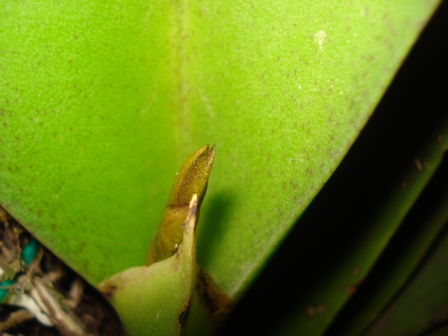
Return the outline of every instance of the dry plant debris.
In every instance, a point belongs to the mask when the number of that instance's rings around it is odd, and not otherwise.
[[[25,263],[21,254],[24,247],[34,239],[19,223],[0,207],[0,280],[1,286],[0,291],[7,292],[0,306],[0,335],[53,336],[57,335],[72,336],[97,336],[101,335],[114,336],[124,336],[123,328],[114,310],[96,289],[89,284],[54,255],[44,247],[40,246],[36,255],[30,264]],[[20,306],[27,306],[26,310]]]

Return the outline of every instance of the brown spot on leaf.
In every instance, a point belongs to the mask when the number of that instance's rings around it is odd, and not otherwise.
[[[407,187],[407,181],[408,180],[404,179],[401,186],[403,190],[404,189]]]
[[[356,292],[357,288],[356,286],[348,286],[345,291],[346,291],[347,294],[352,295]]]
[[[184,327],[187,321],[190,307],[191,305],[191,301],[190,299],[184,307],[182,311],[179,315],[178,324],[180,330],[182,330]]]
[[[108,299],[111,300],[117,288],[117,286],[113,284],[107,283],[103,285],[100,285],[99,291]]]
[[[350,295],[353,295],[357,290],[360,285],[363,281],[364,279],[362,278],[358,280],[354,285],[349,285],[351,286],[346,287],[345,292]]]
[[[313,317],[316,315],[316,309],[313,307],[311,306],[307,308],[307,312],[308,316],[312,318]]]
[[[224,319],[233,308],[234,302],[230,296],[226,293],[222,291],[214,281],[212,277],[201,268],[198,274],[196,284],[196,288],[199,298],[211,315],[215,320],[220,320]]]
[[[434,326],[439,324],[447,319],[448,315],[448,307],[443,307],[437,311],[432,317],[431,321],[431,325]]]
[[[414,160],[414,164],[419,172],[421,172],[423,167],[423,165],[421,159],[417,157],[415,157]]]
[[[171,267],[173,271],[177,271],[178,268],[180,264],[180,257],[182,254],[182,247],[184,246],[180,246],[176,253],[175,252],[175,257],[174,262],[173,262]]]

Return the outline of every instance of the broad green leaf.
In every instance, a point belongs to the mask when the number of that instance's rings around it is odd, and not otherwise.
[[[172,104],[171,69],[166,59],[169,49],[166,38],[170,27],[169,16],[164,5],[143,1],[137,2],[82,1],[60,2],[37,1],[22,3],[2,1],[0,5],[0,58],[1,125],[0,142],[0,194],[1,202],[12,214],[47,246],[94,284],[131,266],[144,265],[152,232],[157,227],[176,169],[181,165],[174,158],[176,147],[174,137],[167,131],[172,129],[172,117],[168,112]]]
[[[304,213],[248,294],[242,301],[225,327],[226,334],[242,334],[237,332],[249,327],[254,334],[271,332],[277,336],[285,325],[292,327],[285,334],[321,335],[336,317],[338,322],[343,314],[348,325],[352,324],[354,315],[368,303],[363,300],[353,307],[350,303],[367,289],[364,285],[370,282],[370,269],[384,248],[399,250],[392,238],[397,227],[402,232],[401,218],[410,216],[409,211],[430,177],[436,171],[446,175],[446,167],[439,166],[442,154],[448,146],[448,121],[445,106],[444,87],[435,84],[446,78],[446,54],[439,42],[440,35],[446,28],[446,11],[437,12],[435,19],[424,33],[380,103],[377,110],[344,160]],[[332,325],[327,335],[346,334]],[[389,275],[386,271],[377,278],[378,282]],[[447,184],[439,181],[441,188],[446,190]],[[343,306],[349,300],[349,306]]]
[[[308,204],[332,173],[369,117],[421,26],[424,12],[429,13],[427,5],[417,8],[405,1],[399,2],[331,3],[274,2],[264,1],[255,5],[237,2],[228,4],[226,9],[216,2],[210,9],[210,13],[230,13],[223,22],[204,15],[199,31],[203,31],[204,49],[198,56],[201,89],[196,90],[196,99],[191,98],[195,114],[191,114],[193,142],[215,137],[217,146],[216,164],[210,180],[211,189],[204,207],[204,215],[198,238],[198,262],[211,273],[222,287],[237,296],[244,290]],[[220,82],[226,87],[224,91],[215,84]]]
[[[362,128],[413,42],[438,2],[387,1],[347,3],[298,2],[294,1],[216,2],[73,1],[65,3],[39,1],[18,3],[8,0],[0,4],[0,89],[1,94],[0,202],[45,244],[95,285],[113,274],[129,267],[144,264],[149,241],[157,226],[177,167],[196,148],[207,143],[217,143],[217,152],[198,234],[198,260],[230,295],[241,294],[303,210],[332,173]]]

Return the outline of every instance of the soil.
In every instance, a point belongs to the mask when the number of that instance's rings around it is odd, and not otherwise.
[[[47,289],[43,292],[52,297],[57,298],[56,313],[51,309],[48,315],[55,326],[49,327],[43,325],[28,311],[16,306],[12,306],[2,303],[0,307],[0,335],[22,335],[31,336],[35,335],[46,336],[64,335],[68,336],[77,335],[92,335],[123,336],[124,334],[122,326],[114,310],[103,296],[80,276],[72,270],[46,248],[42,246],[30,266],[26,265],[21,258],[20,254],[22,249],[33,237],[13,218],[0,206],[0,266],[4,271],[2,279],[16,279],[16,284],[2,288],[30,294],[35,283],[43,283]],[[83,332],[79,333],[71,331],[70,323]],[[61,314],[67,318],[60,318]],[[41,310],[45,311],[45,307]]]

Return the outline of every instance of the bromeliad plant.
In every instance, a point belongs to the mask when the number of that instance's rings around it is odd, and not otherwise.
[[[313,207],[323,196],[315,197],[332,175],[364,127],[415,40],[440,2],[436,1],[357,1],[353,2],[241,1],[211,2],[118,1],[20,2],[5,0],[0,5],[0,203],[38,239],[93,285],[107,293],[129,331],[156,328],[178,332],[187,317],[188,297],[193,297],[186,332],[194,333],[210,324],[207,310],[195,301],[192,286],[211,278],[195,266],[192,227],[197,227],[196,260],[216,281],[216,292],[240,301],[299,218],[300,242],[295,247],[293,270],[303,267],[305,283],[287,294],[291,305],[275,333],[321,335],[341,316],[343,308],[370,273],[416,203],[440,163],[448,139],[445,120],[411,133],[422,135],[415,145],[396,146],[402,165],[394,165],[396,159],[384,160],[380,157],[341,179],[343,186],[332,200],[349,196],[348,182],[378,161],[385,188],[376,199],[353,207],[341,203],[332,213],[339,221],[309,220],[310,213],[327,213],[329,201],[318,210]],[[186,209],[194,194],[203,197],[195,191],[182,199],[184,210],[163,210],[176,171],[188,155],[204,143],[216,143],[219,152],[198,227],[195,222],[195,201]],[[372,316],[379,316],[410,277],[441,231],[445,213],[434,208],[435,219],[428,215],[431,229],[410,255],[405,253],[398,275],[393,272],[377,302],[367,306],[349,328],[354,335],[369,327]],[[146,302],[128,314],[132,296],[166,284],[164,276],[170,273],[182,292],[163,290],[156,311]],[[336,250],[337,260],[319,259],[317,255],[336,239],[345,243]],[[151,273],[156,286],[127,286],[124,275],[137,283]],[[444,306],[434,303],[434,309],[413,320],[430,321]],[[371,144],[380,144],[390,119],[378,128]],[[136,316],[152,311],[151,319],[164,322],[148,326]],[[150,254],[151,266],[146,266],[149,240],[157,232]],[[406,134],[387,137],[386,148]],[[396,117],[403,105],[398,104],[386,114]],[[368,145],[358,161],[364,162],[372,147]],[[177,260],[182,263],[176,273],[168,267]],[[347,225],[354,212],[359,223]],[[185,222],[171,231],[166,225]],[[271,287],[263,292],[263,298],[274,292]],[[364,186],[369,179],[359,179],[357,185]],[[400,129],[409,116],[401,115]],[[164,232],[176,239],[167,243]],[[366,195],[377,186],[369,183]],[[336,232],[351,232],[342,238]],[[158,229],[161,216],[165,225]],[[177,220],[167,220],[174,213]]]

